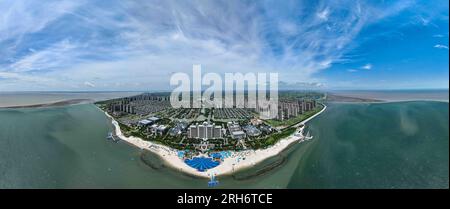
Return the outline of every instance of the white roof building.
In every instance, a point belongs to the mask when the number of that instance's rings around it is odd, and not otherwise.
[[[235,131],[231,133],[232,138],[235,139],[240,139],[245,137],[246,136],[245,132],[241,131]]]
[[[153,122],[149,120],[144,119],[144,120],[139,121],[138,124],[144,126],[146,126],[152,124]]]

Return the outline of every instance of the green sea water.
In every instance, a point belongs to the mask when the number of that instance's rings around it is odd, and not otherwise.
[[[442,102],[399,102],[379,104],[329,104],[326,111],[311,121],[306,125],[315,139],[301,144],[296,143],[283,153],[255,167],[232,176],[220,177],[220,188],[449,188],[449,104]],[[84,104],[63,107],[32,109],[0,109],[0,188],[207,188],[207,180],[194,178],[165,167],[154,155],[142,151],[123,142],[116,143],[106,140],[107,133],[113,129],[106,116],[92,104]]]

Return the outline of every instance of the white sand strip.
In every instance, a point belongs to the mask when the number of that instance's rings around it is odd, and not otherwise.
[[[162,158],[166,164],[177,170],[196,176],[208,178],[211,173],[217,176],[226,174],[230,174],[236,171],[253,166],[256,164],[261,162],[268,158],[275,156],[285,149],[292,143],[302,139],[303,135],[297,131],[288,137],[280,140],[274,145],[264,149],[256,150],[250,150],[235,152],[231,150],[231,156],[225,159],[220,165],[205,172],[200,172],[184,163],[182,159],[179,158],[177,154],[178,150],[166,146],[143,140],[140,138],[131,136],[129,137],[124,136],[121,131],[118,122],[106,112],[104,113],[111,119],[115,129],[115,135],[127,142],[142,149],[148,150],[156,154]],[[324,108],[320,111],[307,119],[295,125],[294,127],[298,127],[302,124],[304,124],[323,112],[327,108],[324,104]]]

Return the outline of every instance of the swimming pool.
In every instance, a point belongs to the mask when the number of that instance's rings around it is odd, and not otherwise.
[[[186,159],[184,162],[191,167],[195,168],[196,169],[201,172],[203,172],[207,170],[215,167],[219,165],[221,163],[217,161],[215,161],[211,158],[203,157],[195,157],[191,159]]]

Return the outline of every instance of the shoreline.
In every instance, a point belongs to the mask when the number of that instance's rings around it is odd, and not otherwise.
[[[287,148],[293,143],[301,140],[304,138],[303,134],[298,134],[298,132],[302,133],[303,129],[298,130],[289,136],[280,140],[275,144],[264,149],[239,151],[231,151],[231,156],[223,160],[220,165],[204,172],[200,172],[189,166],[181,159],[177,155],[178,150],[168,147],[167,146],[144,140],[140,138],[132,136],[128,137],[124,136],[117,121],[109,114],[99,108],[110,119],[114,127],[114,134],[124,141],[141,149],[144,149],[156,154],[163,160],[164,164],[177,171],[183,172],[197,177],[210,178],[210,175],[220,176],[229,175],[233,173],[253,166],[271,157],[275,156]],[[323,103],[323,109],[310,117],[292,126],[298,128],[301,124],[305,125],[309,121],[319,115],[326,110],[327,106]]]
[[[110,115],[104,111],[99,108],[102,112],[104,112],[111,121],[111,122],[114,127],[114,134],[122,140],[141,149],[147,150],[159,156],[163,161],[167,165],[173,169],[191,174],[195,176],[206,177],[208,178],[210,176],[200,175],[202,172],[198,172],[193,168],[184,163],[177,155],[177,150],[169,147],[152,142],[143,140],[142,138],[132,136],[128,137],[124,136],[117,121]]]

